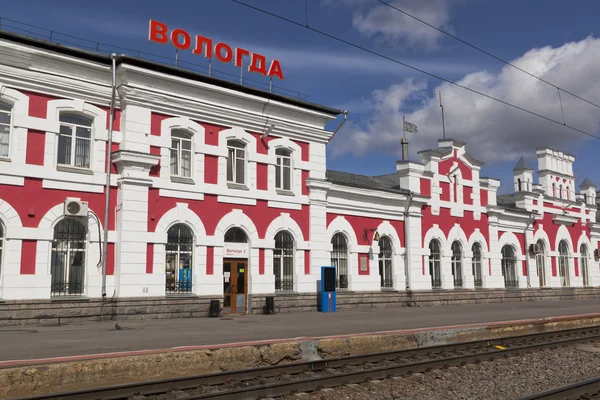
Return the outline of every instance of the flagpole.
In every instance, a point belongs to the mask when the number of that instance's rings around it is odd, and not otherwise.
[[[439,98],[441,110],[442,119],[443,135],[443,139],[445,139],[446,138],[445,131],[444,111],[443,107],[441,93],[441,89],[439,92]]]

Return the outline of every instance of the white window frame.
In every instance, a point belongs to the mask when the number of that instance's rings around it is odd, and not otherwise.
[[[193,166],[194,162],[193,157],[194,153],[193,148],[193,135],[190,133],[182,129],[173,129],[171,132],[171,141],[169,155],[169,167],[170,175],[173,176],[188,178],[192,178],[193,174]],[[182,156],[184,152],[189,152],[189,173],[185,174],[182,170]],[[173,152],[176,151],[176,167],[177,171],[172,171]],[[183,149],[183,143],[189,143],[189,149]],[[178,143],[178,147],[174,149],[173,144],[174,140]]]
[[[558,259],[558,273],[562,287],[570,287],[570,275],[569,271],[570,267],[569,262],[569,247],[567,241],[563,239],[559,242],[558,251],[559,254]]]
[[[293,177],[294,171],[292,161],[292,150],[285,148],[277,148],[275,151],[276,156],[275,175],[275,186],[277,190],[292,191],[293,185]],[[287,168],[289,176],[289,188],[284,188],[284,174]],[[284,160],[288,160],[288,166],[284,165]],[[278,154],[278,152],[284,152],[288,154]],[[279,171],[279,179],[277,179],[277,171]]]
[[[70,111],[61,111],[59,115],[59,129],[56,154],[57,166],[75,168],[85,170],[91,170],[93,163],[92,156],[93,158],[94,124],[94,119],[87,116],[82,116]],[[68,164],[59,163],[60,143],[60,137],[63,136],[67,137],[67,135],[60,133],[60,129],[64,126],[70,128],[71,132],[69,136],[71,140],[70,159]],[[78,139],[87,140],[89,148],[89,155],[88,159],[89,165],[85,166],[75,166],[75,154],[77,142]],[[65,122],[60,119],[65,115],[71,115],[86,119],[90,122],[90,125],[84,125]],[[89,129],[90,133],[90,138],[78,138],[76,134],[77,128]]]
[[[12,137],[13,137],[13,131],[12,127],[13,123],[13,111],[14,107],[11,105],[0,101],[0,114],[7,114],[9,118],[8,127],[8,137],[7,150],[6,154],[0,153],[0,158],[8,159],[10,158]],[[0,123],[0,127],[7,125],[3,123]],[[4,109],[5,106],[8,110]]]
[[[580,250],[580,266],[583,283],[584,287],[590,286],[589,267],[589,263],[587,245],[581,243]],[[1,241],[1,236],[0,239]]]
[[[247,181],[247,172],[248,168],[247,161],[247,144],[239,140],[233,139],[227,140],[227,164],[226,166],[227,182],[232,184],[245,185]],[[242,175],[243,179],[242,183],[236,180],[238,170],[237,169],[237,161],[242,159],[242,163],[244,170]],[[231,174],[232,180],[229,179],[229,171],[230,165],[232,169]],[[239,152],[244,152],[242,157],[239,156]],[[230,161],[233,153],[233,163]]]

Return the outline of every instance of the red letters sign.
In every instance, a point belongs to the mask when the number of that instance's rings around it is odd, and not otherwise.
[[[250,57],[249,72],[257,72],[265,76],[276,77],[282,80],[284,79],[280,64],[278,60],[272,60],[268,70],[266,68],[267,61],[265,56],[240,48],[235,48],[235,52],[231,47],[225,43],[221,42],[213,46],[212,39],[205,37],[196,35],[192,53],[198,55],[203,54],[207,58],[212,58],[214,53],[219,61],[226,63],[234,62],[235,66],[239,67],[243,67],[243,56]],[[192,38],[188,32],[179,28],[173,29],[169,35],[169,30],[166,24],[154,20],[150,20],[149,27],[149,40],[161,44],[166,44],[170,42],[179,50],[186,51],[192,49]]]

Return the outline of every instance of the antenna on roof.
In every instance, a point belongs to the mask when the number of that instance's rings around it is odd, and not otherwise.
[[[446,138],[445,131],[444,112],[443,105],[442,103],[441,91],[441,89],[439,92],[439,98],[441,110],[442,120],[443,135],[443,139],[445,139]]]

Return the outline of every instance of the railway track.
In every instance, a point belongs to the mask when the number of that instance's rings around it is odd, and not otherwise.
[[[519,398],[518,400],[583,400],[600,399],[600,377],[590,379],[563,386],[544,391]]]
[[[600,340],[600,325],[592,327],[516,336],[490,340],[481,340],[462,343],[344,357],[201,375],[161,380],[28,397],[19,400],[44,400],[48,399],[83,400],[120,400],[132,397],[165,395],[170,392],[177,391],[171,398],[186,399],[252,399],[283,396],[295,392],[309,392],[320,389],[421,372],[512,356],[542,349]]]

